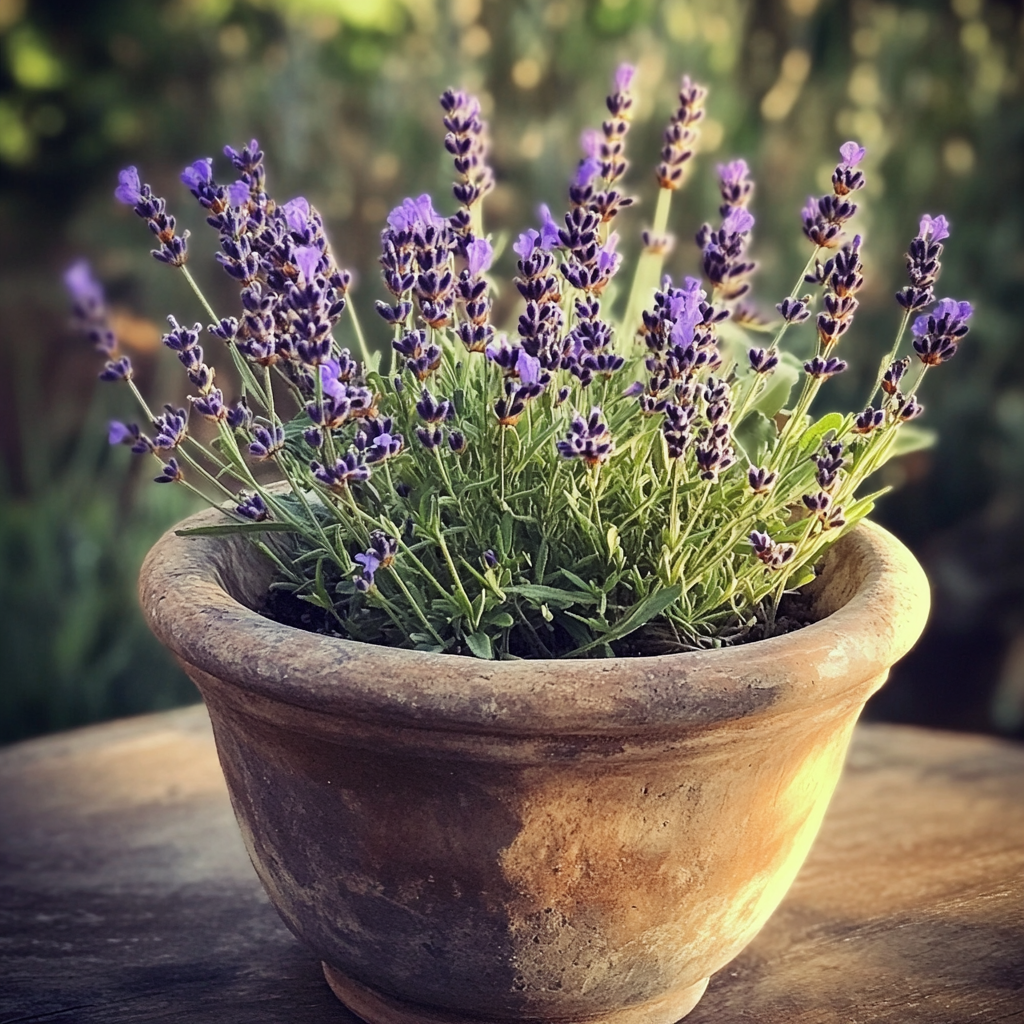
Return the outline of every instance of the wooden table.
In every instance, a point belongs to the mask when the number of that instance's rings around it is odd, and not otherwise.
[[[31,741],[0,751],[0,1024],[162,1022],[166,1024],[355,1024],[356,1019],[331,996],[315,959],[286,930],[259,887],[234,824],[204,709],[199,706]],[[744,954],[716,975],[687,1024],[818,1024],[1024,1022],[1024,748],[997,740],[881,725],[860,726],[846,772],[815,848],[781,908]]]

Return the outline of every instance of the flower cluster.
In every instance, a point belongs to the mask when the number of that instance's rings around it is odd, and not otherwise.
[[[812,415],[827,380],[844,371],[864,277],[862,235],[848,229],[857,209],[851,196],[867,184],[860,144],[842,144],[829,195],[809,200],[801,219],[811,250],[791,292],[775,304],[778,321],[755,326],[771,339],[734,346],[755,323],[741,302],[753,288],[754,181],[745,160],[720,164],[718,220],[696,233],[701,277],[664,275],[671,203],[694,157],[707,91],[685,76],[656,166],[658,200],[621,310],[610,285],[623,265],[616,220],[635,200],[624,190],[635,72],[625,64],[614,75],[605,121],[581,136],[582,154],[557,216],[545,205],[504,255],[487,233],[482,210],[494,183],[479,101],[461,90],[440,97],[444,147],[454,160],[456,211],[442,214],[429,194],[403,200],[390,213],[381,234],[380,268],[389,299],[376,305],[389,339],[368,345],[350,303],[351,276],[337,265],[318,211],[302,196],[278,203],[269,193],[264,154],[257,142],[224,150],[228,175],[218,182],[212,158],[197,159],[180,175],[217,236],[217,261],[238,287],[238,307],[219,317],[186,269],[187,237],[134,167],[121,172],[115,195],[144,218],[160,244],[153,255],[182,272],[200,302],[206,325],[171,319],[162,343],[179,361],[191,391],[184,406],[150,410],[111,329],[101,288],[83,262],[67,271],[76,324],[104,357],[103,380],[123,382],[143,412],[139,422],[111,421],[108,440],[157,461],[157,481],[189,487],[219,509],[226,529],[250,533],[280,573],[275,586],[319,610],[316,628],[364,641],[493,658],[603,655],[704,646],[771,634],[782,595],[812,579],[824,549],[871,510],[857,490],[895,451],[922,439],[904,424],[922,414],[918,393],[924,373],[956,356],[974,313],[969,303],[934,295],[950,227],[943,216],[925,216],[907,254],[909,282],[897,295],[901,324],[863,411]],[[203,346],[204,330],[217,339],[236,370],[238,394],[228,394]],[[508,270],[519,299],[507,323],[495,319],[494,274]],[[788,331],[802,331],[809,353],[799,361],[780,344]],[[258,538],[271,529],[284,535],[272,547]]]

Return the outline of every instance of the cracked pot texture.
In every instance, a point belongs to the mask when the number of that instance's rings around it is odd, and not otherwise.
[[[814,624],[784,636],[723,650],[629,659],[493,662],[377,647],[301,631],[257,614],[271,577],[270,567],[244,538],[164,536],[141,570],[141,600],[150,625],[200,688],[209,710],[235,813],[256,871],[287,926],[321,958],[331,987],[354,1012],[374,1024],[585,1021],[606,1024],[671,1024],[695,1005],[709,979],[751,940],[780,901],[810,848],[841,770],[851,732],[863,705],[922,631],[928,609],[928,583],[910,553],[884,530],[866,522],[834,546],[813,591]],[[186,521],[194,527],[219,521],[210,511]]]

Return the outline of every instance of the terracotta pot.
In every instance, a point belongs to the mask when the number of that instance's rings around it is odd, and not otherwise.
[[[790,635],[724,650],[635,659],[496,662],[402,651],[313,635],[257,615],[269,578],[268,566],[243,539],[164,537],[149,554],[141,574],[142,603],[152,629],[176,656],[205,697],[236,815],[255,868],[286,925],[321,958],[331,988],[352,1011],[373,1024],[449,1022],[580,1022],[670,1024],[694,1007],[709,979],[754,937],[790,886],[820,826],[861,707],[924,628],[929,598],[926,578],[906,548],[879,527],[864,523],[835,547],[815,588],[816,623]],[[215,521],[206,512],[186,521],[192,526]]]

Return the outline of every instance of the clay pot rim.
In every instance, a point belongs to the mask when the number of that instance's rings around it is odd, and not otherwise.
[[[570,734],[615,735],[706,726],[747,716],[865,699],[921,634],[928,614],[929,586],[920,565],[898,540],[876,524],[863,522],[831,549],[816,597],[828,616],[793,633],[732,648],[635,658],[486,662],[466,657],[396,649],[315,634],[270,620],[252,610],[270,579],[265,563],[245,537],[180,537],[169,530],[150,551],[140,572],[140,600],[151,629],[181,662],[245,694],[325,715],[419,729],[526,736]],[[210,509],[188,518],[174,529],[211,525],[222,520]]]

